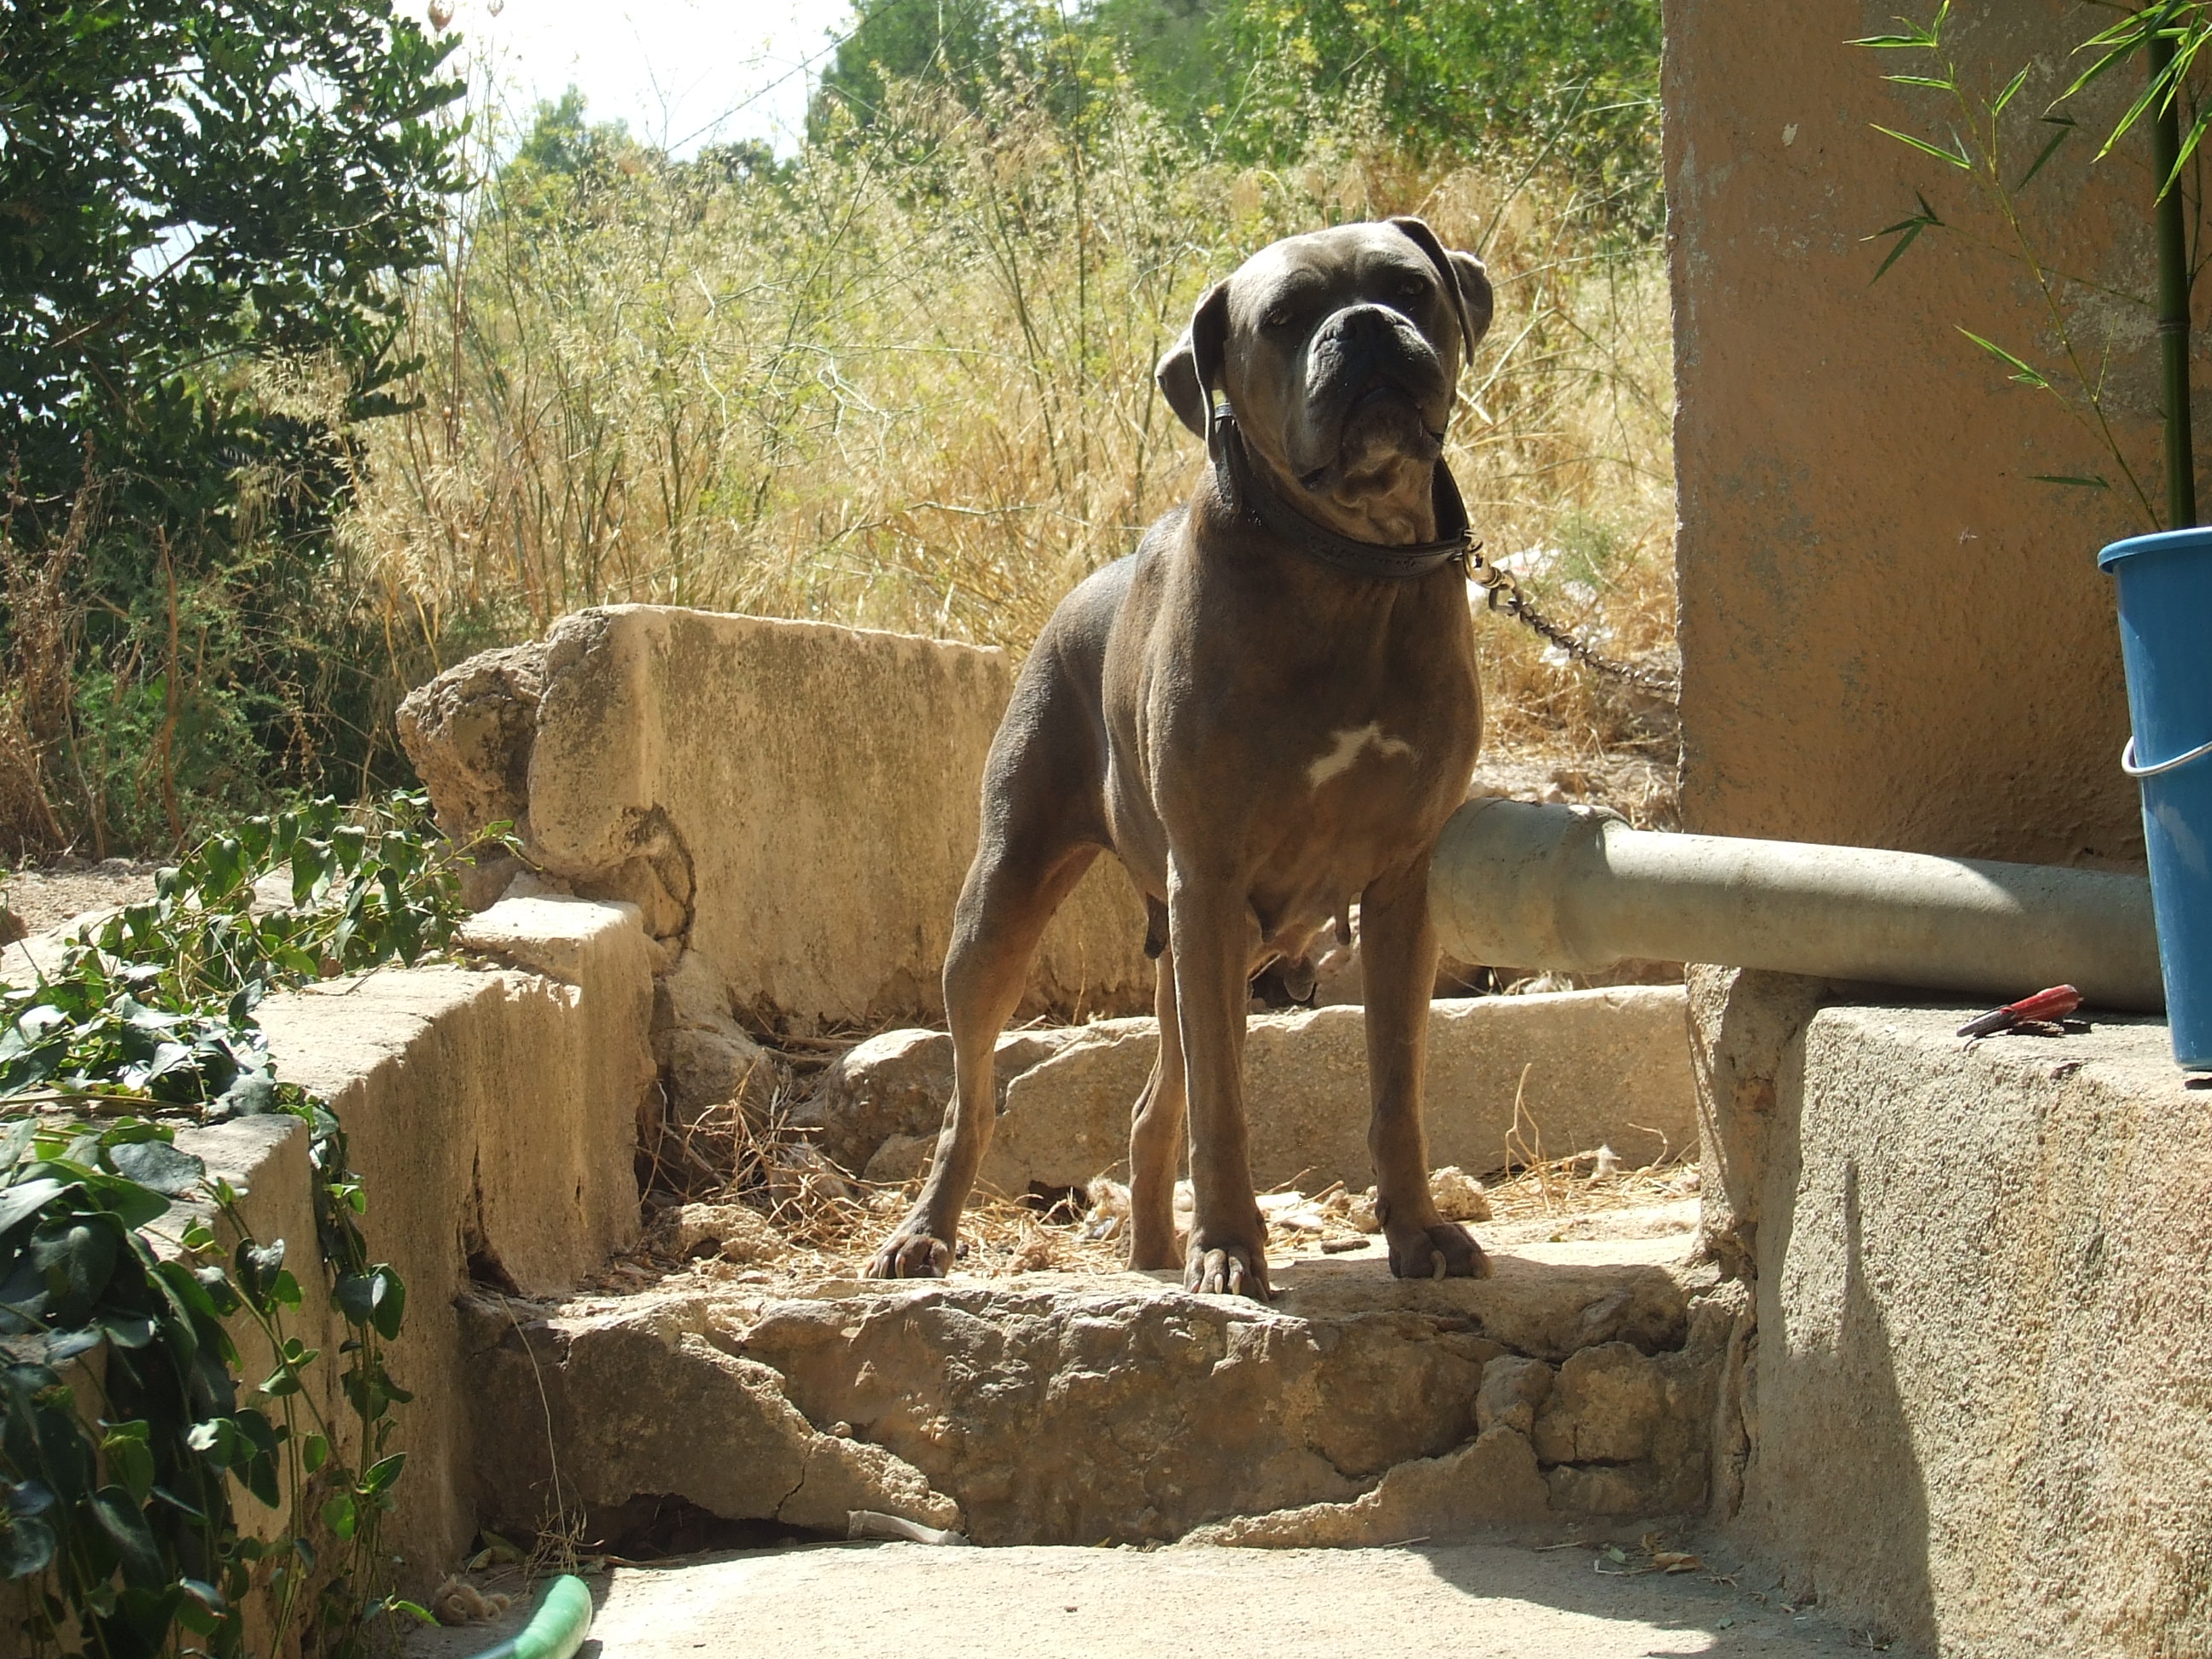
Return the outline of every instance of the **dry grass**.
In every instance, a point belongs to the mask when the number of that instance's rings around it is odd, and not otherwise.
[[[659,1203],[745,1203],[761,1213],[793,1250],[772,1267],[746,1270],[714,1260],[693,1268],[712,1278],[787,1283],[854,1279],[918,1195],[920,1180],[874,1183],[848,1176],[816,1152],[790,1117],[804,1090],[785,1081],[765,1112],[750,1116],[733,1104],[714,1108],[690,1125],[666,1124],[652,1158],[647,1187]],[[1488,1212],[1476,1214],[1478,1236],[1516,1241],[1594,1236],[1605,1231],[1607,1212],[1677,1204],[1697,1192],[1696,1147],[1674,1148],[1659,1131],[1638,1131],[1638,1148],[1626,1158],[1609,1146],[1546,1157],[1540,1127],[1524,1114],[1505,1150],[1509,1164],[1483,1190]],[[994,1279],[1042,1272],[1113,1274],[1126,1268],[1127,1189],[1103,1176],[1085,1191],[1018,1198],[977,1191],[963,1219],[961,1270]],[[1363,1248],[1375,1231],[1371,1197],[1334,1185],[1307,1194],[1292,1183],[1261,1197],[1276,1261]],[[667,1271],[648,1245],[612,1281],[618,1285]],[[1187,1182],[1179,1189],[1179,1211],[1189,1205]]]
[[[1203,165],[1130,97],[1102,106],[1080,146],[1035,107],[1012,101],[987,118],[914,94],[874,136],[848,152],[807,151],[787,179],[711,177],[641,160],[594,182],[557,179],[483,193],[455,225],[443,268],[417,289],[410,349],[423,356],[416,412],[368,428],[367,465],[349,534],[350,593],[380,613],[398,678],[416,680],[466,650],[536,632],[584,605],[639,600],[835,620],[1024,647],[1061,595],[1086,573],[1129,550],[1143,525],[1190,489],[1200,454],[1154,390],[1151,373],[1205,286],[1273,237],[1346,219],[1419,211],[1453,245],[1481,250],[1498,283],[1498,319],[1467,385],[1450,454],[1489,551],[1512,556],[1547,607],[1626,656],[1666,661],[1672,642],[1669,334],[1660,250],[1605,246],[1557,185],[1474,165],[1418,169],[1355,128],[1316,136],[1306,162],[1276,173]],[[1540,641],[1498,619],[1482,630],[1495,740],[1584,753],[1650,734],[1649,718],[1588,675],[1547,662]]]

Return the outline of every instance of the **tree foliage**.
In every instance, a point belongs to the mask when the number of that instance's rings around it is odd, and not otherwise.
[[[384,0],[15,0],[0,12],[0,683],[47,688],[45,706],[13,711],[70,798],[56,818],[63,837],[106,847],[186,837],[198,798],[241,808],[289,758],[300,781],[317,781],[329,760],[359,758],[358,721],[301,722],[302,689],[347,677],[307,598],[354,478],[351,423],[398,409],[398,277],[432,259],[446,194],[459,188],[449,40],[434,40]],[[267,366],[281,360],[314,396],[270,397]],[[44,615],[26,616],[42,570]]]
[[[1656,0],[1504,0],[1439,7],[1425,0],[1090,0],[1071,16],[1040,0],[859,0],[860,20],[826,70],[809,122],[814,138],[833,137],[840,121],[866,126],[876,118],[890,82],[918,79],[946,84],[973,108],[984,107],[986,90],[1018,80],[1046,89],[1048,97],[1080,98],[1085,82],[1126,72],[1139,94],[1210,152],[1234,161],[1275,165],[1304,151],[1316,111],[1356,97],[1373,100],[1389,138],[1415,155],[1479,149],[1540,150],[1574,169],[1612,216],[1657,224],[1659,7]]]
[[[0,31],[0,454],[20,473],[15,489],[35,515],[73,496],[88,461],[185,509],[216,507],[198,492],[254,434],[219,370],[246,353],[335,351],[350,372],[352,413],[385,408],[397,368],[387,356],[398,308],[389,278],[427,262],[440,196],[461,184],[452,165],[452,127],[434,118],[463,88],[441,71],[451,43],[434,41],[384,0],[16,0]]]

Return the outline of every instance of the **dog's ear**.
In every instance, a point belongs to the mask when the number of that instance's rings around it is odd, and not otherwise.
[[[1419,247],[1443,279],[1459,319],[1468,357],[1491,325],[1494,307],[1494,295],[1481,261],[1470,252],[1445,249],[1431,228],[1419,217],[1398,216],[1388,221]]]
[[[1178,417],[1195,434],[1208,439],[1212,392],[1220,380],[1226,339],[1228,284],[1225,280],[1214,285],[1200,299],[1188,327],[1156,368],[1156,381]]]

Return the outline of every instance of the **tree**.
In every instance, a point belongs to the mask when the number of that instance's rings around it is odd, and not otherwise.
[[[872,124],[890,80],[915,79],[947,85],[973,109],[1018,76],[1049,100],[1068,101],[1067,84],[1124,68],[1140,94],[1207,151],[1237,161],[1283,162],[1304,152],[1313,112],[1357,96],[1370,100],[1391,137],[1417,155],[1487,148],[1544,155],[1580,177],[1602,215],[1649,230],[1658,223],[1658,0],[1499,0],[1438,5],[1429,0],[858,0],[859,24],[840,45],[810,112],[810,136],[827,137],[841,117],[860,127]]]
[[[391,277],[428,262],[443,195],[459,188],[453,125],[434,118],[463,91],[441,69],[455,40],[434,40],[384,0],[14,0],[0,24],[0,461],[13,469],[35,528],[73,495],[85,467],[191,490],[237,434],[222,392],[222,368],[251,354],[336,352],[351,372],[357,409],[372,413],[393,371],[386,357],[398,308]]]
[[[392,356],[402,319],[398,277],[432,260],[446,195],[461,187],[458,125],[447,112],[464,88],[443,67],[457,40],[434,39],[384,0],[12,0],[0,13],[0,719],[13,718],[42,751],[69,746],[77,800],[64,828],[100,846],[111,798],[80,752],[87,684],[104,675],[101,708],[129,757],[131,791],[150,799],[141,757],[159,730],[161,791],[170,830],[183,833],[179,798],[210,784],[176,764],[183,744],[215,745],[234,776],[278,753],[306,757],[310,774],[331,744],[296,720],[297,688],[331,673],[313,630],[296,623],[350,479],[350,424],[398,408],[392,388],[410,367]],[[272,358],[308,364],[337,384],[325,414],[278,410],[256,399],[252,370]],[[47,583],[39,629],[27,626],[19,574],[44,563],[67,563],[69,627],[51,627],[55,590]],[[55,690],[40,708],[7,708],[9,679]],[[193,657],[199,704],[179,691],[179,654]],[[33,630],[48,659],[26,663]]]

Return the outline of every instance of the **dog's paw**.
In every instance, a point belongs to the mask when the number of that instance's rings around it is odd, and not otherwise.
[[[1472,1236],[1458,1224],[1442,1222],[1428,1226],[1386,1227],[1389,1263],[1392,1274],[1399,1279],[1490,1278],[1492,1271],[1489,1259]]]
[[[1184,1271],[1184,1289],[1199,1293],[1243,1296],[1263,1302],[1273,1301],[1263,1246],[1230,1242],[1213,1248],[1194,1238],[1188,1248]]]
[[[921,1233],[902,1231],[887,1240],[862,1270],[866,1278],[878,1279],[944,1278],[952,1257],[952,1248],[947,1242]]]

